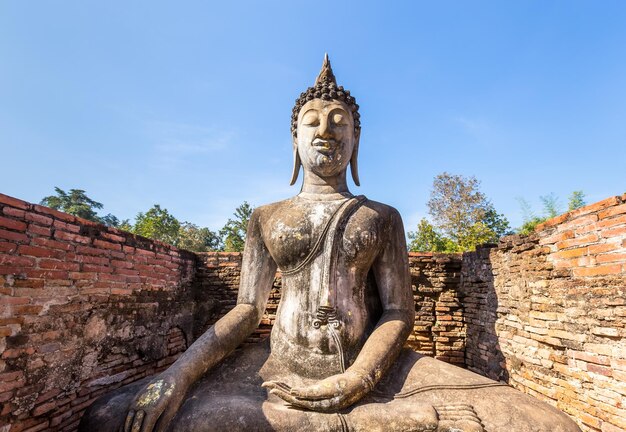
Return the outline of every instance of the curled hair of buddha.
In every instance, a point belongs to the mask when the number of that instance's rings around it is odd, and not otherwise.
[[[327,54],[326,53],[322,69],[317,78],[313,87],[310,87],[300,95],[296,101],[292,111],[291,124],[291,133],[294,138],[297,134],[297,124],[299,112],[306,103],[314,99],[329,100],[336,100],[345,103],[351,112],[353,117],[354,127],[357,133],[360,129],[360,115],[358,111],[359,106],[356,102],[354,97],[350,95],[350,92],[342,87],[337,85],[335,77]]]

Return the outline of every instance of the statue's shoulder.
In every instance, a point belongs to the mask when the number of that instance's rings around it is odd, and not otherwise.
[[[385,221],[398,222],[402,222],[400,214],[397,209],[389,205],[379,202],[373,200],[367,199],[364,203],[362,207],[367,212],[372,214]]]
[[[262,220],[266,220],[274,215],[283,211],[292,206],[293,198],[288,198],[280,201],[259,206],[255,208],[253,212],[253,216]]]

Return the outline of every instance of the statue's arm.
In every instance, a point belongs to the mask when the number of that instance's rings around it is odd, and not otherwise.
[[[203,334],[166,370],[150,381],[137,395],[129,408],[124,427],[125,432],[140,430],[146,432],[155,430],[160,431],[165,429],[180,407],[187,391],[197,380],[239,346],[256,328],[262,317],[277,267],[270,255],[262,239],[260,211],[256,210],[252,215],[249,223],[241,270],[240,285],[237,305]]]
[[[413,327],[415,314],[415,309],[411,285],[407,251],[403,224],[400,216],[395,209],[391,209],[388,237],[380,253],[372,265],[383,309],[383,313],[376,327],[364,345],[355,361],[347,370],[363,376],[364,380],[372,387],[381,379],[389,368],[396,360]]]
[[[180,371],[187,381],[192,384],[241,344],[257,327],[263,315],[276,272],[277,267],[265,245],[262,236],[260,211],[256,210],[252,215],[249,222],[243,255],[237,304],[233,309],[220,319],[189,347],[185,352],[171,367]]]

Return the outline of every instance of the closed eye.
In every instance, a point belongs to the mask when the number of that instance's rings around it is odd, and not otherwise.
[[[302,119],[302,124],[306,125],[307,126],[318,126],[319,124],[319,117],[317,113],[313,111],[310,111],[306,113]]]

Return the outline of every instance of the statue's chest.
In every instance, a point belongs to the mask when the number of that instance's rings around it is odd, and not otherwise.
[[[334,231],[334,224],[329,224],[342,202],[324,203],[302,203],[277,212],[264,225],[264,238],[269,251],[280,268],[284,270],[293,268],[309,257],[312,252],[327,253],[331,238],[338,242],[337,249],[343,261],[353,261],[367,259],[376,252],[381,240],[381,232],[376,220],[368,217],[359,209]]]

